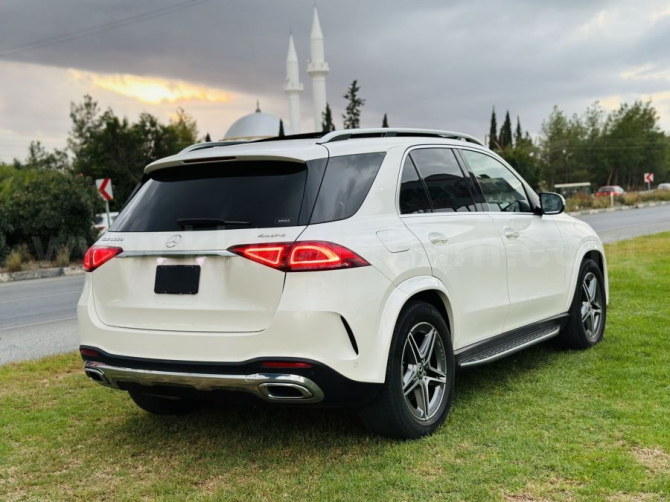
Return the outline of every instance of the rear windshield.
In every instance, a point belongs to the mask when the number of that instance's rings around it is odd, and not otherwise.
[[[297,226],[307,177],[307,168],[305,164],[273,161],[226,162],[161,169],[152,173],[116,219],[110,230],[118,232],[156,232],[223,229],[262,228]]]

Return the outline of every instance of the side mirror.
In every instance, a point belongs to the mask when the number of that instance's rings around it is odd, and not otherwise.
[[[565,199],[560,194],[548,192],[539,193],[541,207],[542,209],[542,214],[552,215],[559,214],[563,212],[565,208]]]

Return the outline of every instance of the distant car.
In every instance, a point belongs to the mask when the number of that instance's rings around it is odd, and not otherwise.
[[[117,212],[110,212],[109,215],[111,221],[108,221],[106,213],[96,214],[95,222],[94,223],[94,227],[98,230],[99,234],[104,233],[115,220],[119,213]]]
[[[619,186],[604,186],[599,188],[595,195],[596,196],[608,196],[612,195],[617,196],[625,194],[625,192],[623,188]]]
[[[657,189],[659,190],[663,190],[670,191],[670,183],[662,183],[658,185]]]

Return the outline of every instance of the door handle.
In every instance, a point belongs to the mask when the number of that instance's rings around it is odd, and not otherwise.
[[[443,234],[439,233],[430,233],[428,237],[429,237],[430,242],[434,244],[435,245],[440,245],[445,244],[448,242],[448,238]]]
[[[519,232],[515,230],[510,228],[508,228],[504,229],[504,231],[505,236],[509,239],[515,239],[519,237]]]

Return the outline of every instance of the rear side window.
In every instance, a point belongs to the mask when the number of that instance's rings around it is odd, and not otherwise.
[[[297,226],[307,177],[307,165],[298,163],[269,161],[255,162],[226,162],[161,169],[153,172],[119,215],[110,230],[120,232],[158,232],[196,230],[284,227]]]
[[[452,150],[443,148],[414,149],[410,155],[426,185],[435,212],[460,212],[477,211],[468,181],[465,177]]]
[[[362,154],[334,157],[329,159],[310,223],[314,224],[340,220],[353,216],[361,206],[367,195],[376,177],[386,153],[367,153]]]
[[[403,168],[399,198],[400,214],[407,214],[428,213],[432,211],[425,187],[418,175],[415,167],[409,155],[406,160]]]

